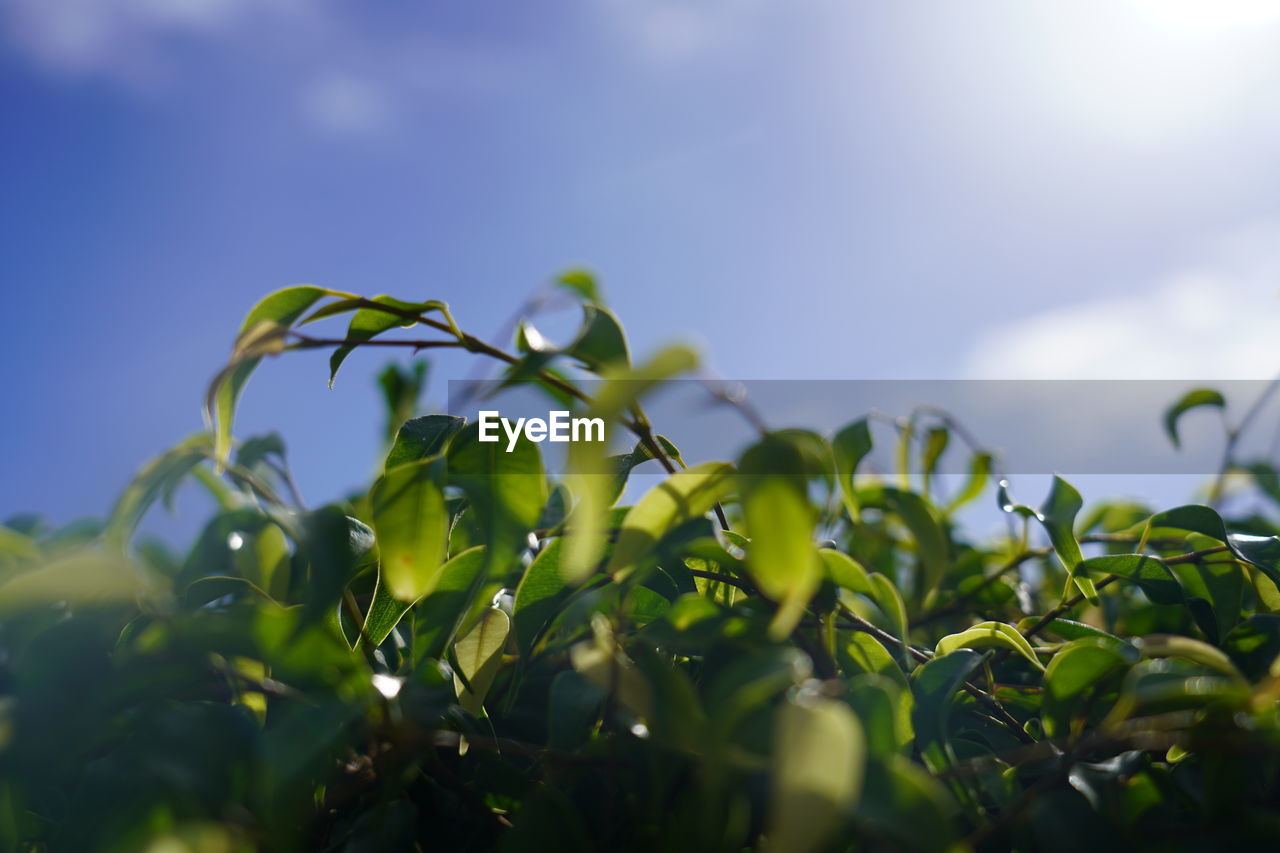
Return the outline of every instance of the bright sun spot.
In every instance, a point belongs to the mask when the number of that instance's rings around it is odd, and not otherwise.
[[[1110,140],[1159,150],[1192,142],[1196,136],[1223,132],[1232,122],[1256,120],[1260,98],[1264,98],[1280,31],[1280,0],[1131,0],[1125,3],[1087,4],[1091,14],[1079,14],[1075,3],[1027,6],[1039,36],[1017,44],[1018,63],[1045,92],[1044,104],[1073,125]]]
[[[1280,4],[1272,0],[1135,0],[1135,4],[1142,14],[1155,22],[1169,27],[1196,33],[1219,32],[1230,30],[1243,30],[1270,25],[1280,22]]]
[[[372,676],[372,684],[384,697],[390,699],[397,696],[403,684],[403,679],[394,676],[378,673]]]

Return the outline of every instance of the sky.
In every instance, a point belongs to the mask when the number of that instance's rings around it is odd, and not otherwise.
[[[6,416],[0,418],[0,516],[36,509],[56,521],[103,513],[139,464],[201,427],[202,388],[225,359],[242,315],[265,292],[302,281],[353,292],[449,301],[463,326],[485,337],[502,329],[513,307],[565,267],[593,268],[641,354],[672,340],[694,340],[717,375],[742,379],[1267,378],[1280,371],[1275,331],[1280,314],[1280,134],[1280,6],[1268,0],[1104,0],[856,3],[812,0],[558,0],[534,3],[300,0],[0,0],[0,352]],[[308,502],[332,500],[367,479],[378,458],[380,422],[372,379],[388,355],[356,353],[328,391],[323,355],[296,356],[264,363],[244,394],[236,434],[282,431]],[[435,363],[430,398],[441,403],[447,379],[468,375],[462,360]]]

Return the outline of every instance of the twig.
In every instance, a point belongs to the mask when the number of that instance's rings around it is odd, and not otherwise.
[[[1038,633],[1060,616],[1085,600],[1083,593],[1079,593],[1073,597],[1065,600],[1042,616],[1035,624],[1023,632],[1023,636],[1029,638]],[[1230,546],[1223,545],[1169,557],[1160,557],[1152,555],[1144,555],[1151,559],[1159,561],[1167,565],[1173,565],[1197,562],[1205,556],[1228,551]],[[1120,579],[1119,575],[1108,575],[1095,585],[1095,589],[1101,589]]]

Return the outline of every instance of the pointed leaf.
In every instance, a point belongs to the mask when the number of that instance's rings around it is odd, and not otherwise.
[[[726,463],[708,462],[673,474],[642,497],[625,516],[606,571],[617,579],[623,576],[669,532],[687,520],[704,515],[733,489],[733,467]]]
[[[872,450],[872,439],[866,418],[853,422],[835,434],[831,442],[837,478],[845,506],[851,518],[857,518],[858,503],[854,482],[854,477],[858,464]]]
[[[246,382],[260,360],[260,356],[237,357],[234,351],[232,362],[211,384],[206,400],[206,413],[214,427],[214,452],[217,459],[226,459],[230,449],[234,410]],[[276,291],[263,299],[252,308],[241,325],[240,334],[241,338],[261,324],[268,323],[287,328],[312,305],[331,291],[311,286],[295,286]]]
[[[1044,669],[1026,638],[1010,625],[993,621],[986,621],[958,633],[945,636],[938,641],[935,651],[937,655],[945,655],[959,648],[981,649],[992,648],[1003,648],[1020,654],[1038,668]]]
[[[486,696],[502,663],[502,654],[510,629],[510,620],[505,612],[491,608],[486,610],[478,624],[454,644],[455,657],[467,685],[455,675],[454,682],[460,705],[472,714],[479,714]]]
[[[385,461],[384,470],[388,471],[402,464],[436,455],[442,452],[450,438],[462,429],[466,422],[465,418],[446,414],[433,414],[407,420],[399,429]]]
[[[1202,407],[1214,407],[1221,410],[1225,408],[1226,402],[1222,394],[1215,390],[1207,388],[1199,388],[1188,392],[1166,411],[1164,418],[1164,428],[1175,448],[1180,448],[1180,440],[1178,432],[1178,422],[1182,415],[1192,409]]]
[[[749,448],[741,457],[739,483],[743,514],[751,541],[747,551],[747,568],[757,588],[779,606],[769,630],[774,640],[787,636],[799,621],[808,602],[819,585],[823,569],[812,537],[818,514],[807,497],[803,458],[792,443],[769,436]]]
[[[394,468],[377,481],[370,493],[372,520],[380,552],[381,579],[393,597],[401,601],[412,601],[430,592],[437,582],[446,552],[449,518],[442,489],[439,484],[440,466],[436,457],[417,461]]]
[[[1085,700],[1108,676],[1126,670],[1135,661],[1112,647],[1087,640],[1070,643],[1058,652],[1049,663],[1044,676],[1044,696],[1042,704],[1041,719],[1046,734],[1052,738],[1064,738],[1069,734],[1071,721],[1078,709],[1085,705]]]
[[[929,768],[938,773],[955,762],[955,755],[950,743],[950,723],[951,709],[957,692],[982,661],[983,655],[970,649],[961,648],[927,662],[915,671],[911,680],[916,702],[913,719],[917,743]]]
[[[949,566],[949,550],[947,536],[936,513],[930,503],[918,493],[887,487],[883,491],[886,504],[900,518],[910,531],[915,541],[920,561],[924,569],[922,588],[926,595],[937,589]]]
[[[1078,492],[1060,476],[1055,474],[1050,492],[1038,513],[1038,517],[1048,534],[1051,544],[1068,573],[1068,588],[1072,580],[1089,602],[1096,604],[1098,600],[1097,589],[1087,574],[1077,571],[1083,557],[1074,533],[1074,522],[1083,502]]]
[[[384,332],[397,327],[411,327],[419,323],[418,316],[429,311],[447,311],[445,304],[437,300],[416,303],[406,302],[383,294],[367,301],[391,308],[395,311],[381,310],[373,306],[360,307],[351,319],[346,338],[350,343],[338,346],[330,356],[330,369],[329,386],[332,386],[338,370],[349,354],[356,349],[358,343],[369,340]],[[308,320],[318,319],[318,315],[312,315]]]

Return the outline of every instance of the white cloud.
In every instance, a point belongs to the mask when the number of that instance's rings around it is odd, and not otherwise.
[[[986,331],[969,354],[966,372],[969,377],[987,379],[1261,379],[1280,374],[1280,225],[1261,225],[1220,240],[1207,263],[1168,276],[1143,292],[1120,294],[1062,307]]]

